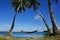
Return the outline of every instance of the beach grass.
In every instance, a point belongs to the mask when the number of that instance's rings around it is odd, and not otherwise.
[[[6,36],[0,36],[0,40],[60,40],[60,35],[56,35],[58,36],[53,36],[49,37],[49,36],[42,38],[17,38]]]

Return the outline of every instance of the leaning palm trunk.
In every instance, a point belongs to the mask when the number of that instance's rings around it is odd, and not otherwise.
[[[53,35],[55,35],[58,31],[57,25],[54,17],[52,6],[50,0],[48,0],[48,4],[50,15],[51,20],[53,28]]]
[[[13,28],[14,28],[15,21],[17,13],[15,13],[15,16],[14,14],[12,25],[9,31],[8,35],[11,36]]]
[[[19,5],[15,14],[13,20],[12,25],[9,31],[8,35],[11,36],[14,26],[17,13],[19,9],[20,5]]]
[[[37,11],[39,15],[42,19],[44,23],[45,24],[48,31],[49,36],[51,33],[50,29],[48,24],[41,13],[40,13],[38,9]]]

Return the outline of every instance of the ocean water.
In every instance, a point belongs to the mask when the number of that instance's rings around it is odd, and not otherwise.
[[[21,32],[13,32],[12,35],[13,37],[20,38],[35,38],[44,37],[46,33],[44,32],[37,32],[29,34]],[[0,35],[1,36],[5,35],[9,32],[2,32],[1,30]]]

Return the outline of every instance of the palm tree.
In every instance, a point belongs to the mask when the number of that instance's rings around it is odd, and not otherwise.
[[[36,0],[29,0],[31,4],[30,7],[33,6],[34,10],[38,12],[39,16],[41,17],[48,31],[49,36],[51,33],[49,26],[45,19],[38,9],[38,5],[39,6],[42,4],[40,3]]]
[[[43,16],[39,11],[38,9],[37,9],[39,5],[42,5],[36,0],[29,0],[34,9],[35,10],[36,10],[42,19],[47,28],[49,33],[51,34],[49,27],[49,26]],[[55,35],[58,31],[58,30],[55,19],[53,13],[52,7],[50,1],[51,0],[48,0],[48,3],[50,14],[51,19],[53,27],[53,35]],[[52,0],[55,1],[57,4],[58,0],[57,0]]]
[[[53,35],[55,35],[58,31],[57,25],[55,20],[52,7],[51,2],[51,0],[48,0],[48,4],[50,15],[51,20],[53,28]],[[58,0],[54,0],[52,1],[56,1],[56,4]]]
[[[11,4],[12,6],[12,8],[13,6],[16,13],[14,15],[11,27],[9,31],[8,35],[11,36],[14,26],[16,17],[17,14],[22,12],[25,11],[25,5],[27,8],[29,5],[30,5],[28,1],[26,0],[12,0]],[[27,5],[28,5],[28,6],[27,6]]]

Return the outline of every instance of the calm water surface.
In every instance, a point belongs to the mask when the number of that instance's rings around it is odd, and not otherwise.
[[[45,32],[38,32],[29,34],[21,32],[13,32],[12,35],[13,37],[22,38],[33,38],[44,37],[45,36]],[[2,32],[1,30],[0,35],[1,36],[2,36],[8,33],[9,32]]]

